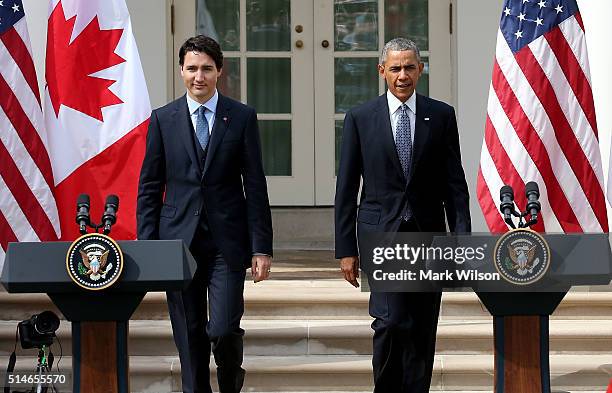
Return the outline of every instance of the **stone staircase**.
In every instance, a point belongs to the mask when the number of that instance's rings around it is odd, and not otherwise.
[[[279,251],[276,256],[271,280],[256,284],[247,281],[245,292],[246,309],[243,324],[245,331],[245,367],[247,371],[244,392],[371,392],[371,333],[367,302],[368,296],[339,279],[339,273],[330,251]],[[612,376],[612,292],[576,292],[569,293],[550,321],[552,387],[556,392],[605,392]],[[491,318],[472,292],[450,292],[444,294],[439,327],[432,391],[491,392],[493,379],[493,351]],[[129,343],[131,388],[133,392],[180,392],[180,366],[172,337],[163,293],[148,293],[130,323],[130,339]],[[0,295],[0,369],[5,369],[8,355],[13,350],[16,323],[46,309],[57,311],[45,295],[10,295],[3,291]],[[62,320],[59,335],[65,355],[71,354],[70,324]],[[34,352],[20,350],[17,369],[30,370],[35,366]],[[70,369],[71,356],[64,356],[59,367]],[[60,349],[54,344],[57,361]]]

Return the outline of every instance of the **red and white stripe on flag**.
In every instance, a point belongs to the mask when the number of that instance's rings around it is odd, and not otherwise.
[[[138,177],[142,161],[150,108],[148,93],[125,0],[50,0],[46,60],[46,87],[43,99],[45,122],[49,135],[50,156],[56,182],[56,194],[63,239],[70,240],[78,236],[78,229],[74,222],[76,201],[79,194],[86,193],[91,197],[91,220],[99,222],[107,194],[117,194],[120,199],[117,223],[113,228],[113,237],[121,239],[134,239],[136,235],[136,222],[135,215]]]
[[[583,23],[575,0],[562,0],[550,6],[545,2],[527,2],[520,0],[506,0],[498,34],[492,80],[489,93],[485,133],[477,182],[478,199],[491,232],[503,232],[508,229],[498,208],[500,189],[505,183],[515,189],[515,201],[518,208],[525,209],[526,199],[524,195],[525,182],[534,181],[539,184],[542,204],[541,222],[537,230],[551,232],[608,232],[608,227],[603,176]]]
[[[48,140],[45,130],[40,100],[40,96],[22,1],[13,1],[10,5],[6,2],[0,6],[0,56],[0,267],[2,266],[6,250],[9,242],[55,240],[60,236],[60,228],[56,204],[53,194],[54,183],[52,169],[47,148]]]

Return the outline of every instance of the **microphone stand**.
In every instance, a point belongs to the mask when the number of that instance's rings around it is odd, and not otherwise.
[[[94,233],[100,233],[100,231],[99,230],[104,227],[104,223],[98,224],[95,223],[91,221],[86,225],[88,226],[94,230]],[[81,234],[85,234],[87,233],[83,233]]]
[[[504,220],[512,229],[520,228],[518,229],[526,228],[530,227],[538,223],[537,215],[532,215],[530,219],[527,221],[524,219],[531,213],[527,209],[522,212],[518,211],[513,207],[510,217]],[[512,218],[512,216],[518,217],[518,226],[516,226]],[[502,212],[503,214],[503,209]]]
[[[549,315],[537,315],[518,312],[509,313],[505,311],[498,314],[493,313],[495,370],[495,392],[531,392],[550,393],[549,342]],[[478,293],[479,298],[488,305],[497,305],[502,310],[512,304],[530,304],[536,302],[545,302],[559,294],[552,293],[547,294],[539,293],[523,292],[515,293]],[[541,207],[537,200],[540,195],[528,200],[525,211],[517,211],[513,203],[511,216],[503,220],[512,228],[516,229],[513,217],[518,218],[518,229],[524,229],[537,224]],[[509,207],[502,202],[500,210],[505,216]],[[504,375],[513,375],[517,378],[504,378]]]

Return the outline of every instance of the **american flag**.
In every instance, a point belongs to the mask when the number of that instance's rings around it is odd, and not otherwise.
[[[550,232],[608,232],[608,227],[603,175],[583,22],[575,0],[505,0],[497,39],[496,52],[488,101],[485,134],[477,182],[478,199],[490,230],[494,232],[505,232],[507,228],[498,209],[500,189],[505,183],[513,187],[517,206],[524,209],[526,202],[524,194],[525,182],[534,181],[539,183],[542,207],[541,224],[535,229]]]
[[[54,181],[47,146],[40,96],[23,6],[22,0],[0,0],[0,267],[3,262],[8,243],[18,241],[36,241],[57,239],[60,233],[58,213],[53,193]]]

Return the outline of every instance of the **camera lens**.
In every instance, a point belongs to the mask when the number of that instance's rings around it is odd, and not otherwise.
[[[60,322],[58,317],[53,312],[49,311],[44,311],[34,317],[34,326],[36,331],[40,334],[50,334],[55,332],[59,327]]]

